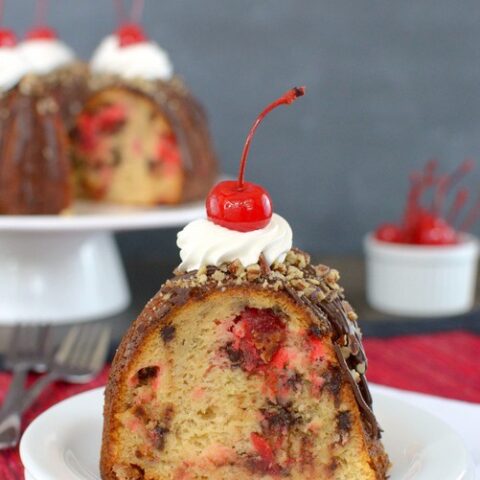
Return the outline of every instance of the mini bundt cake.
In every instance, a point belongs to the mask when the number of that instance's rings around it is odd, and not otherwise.
[[[228,181],[218,183],[207,197],[208,218],[192,222],[177,235],[182,261],[173,279],[168,280],[146,307],[123,339],[114,359],[105,398],[101,469],[102,480],[208,480],[287,479],[384,480],[390,463],[380,441],[381,431],[372,410],[372,402],[365,376],[367,365],[356,317],[338,284],[339,273],[321,265],[312,265],[307,254],[292,248],[292,231],[283,217],[272,213],[269,194],[260,186],[243,181],[245,162],[253,132],[265,115],[277,105],[292,103],[305,89],[293,89],[263,111],[249,135],[242,160],[238,182]]]
[[[93,56],[91,63],[92,74],[90,80],[91,93],[78,117],[72,141],[77,175],[81,195],[91,199],[117,203],[144,205],[171,204],[202,198],[207,194],[217,174],[215,154],[208,129],[206,116],[202,108],[189,92],[181,79],[173,75],[171,65],[165,52],[156,44],[147,40],[137,26],[126,26],[104,40]],[[132,32],[136,35],[135,40],[131,39]]]

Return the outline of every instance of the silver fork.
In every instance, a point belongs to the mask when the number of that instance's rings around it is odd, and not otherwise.
[[[73,383],[86,383],[96,376],[101,370],[105,363],[108,352],[110,337],[110,327],[98,325],[86,325],[71,328],[58,349],[53,359],[49,372],[35,382],[25,393],[20,400],[0,413],[0,450],[16,446],[20,437],[21,425],[21,416],[25,410],[29,408],[43,391],[53,382],[61,380]]]
[[[31,369],[40,372],[45,371],[52,354],[52,330],[49,325],[19,325],[14,328],[10,337],[4,363],[6,368],[12,371],[12,379],[1,410],[9,408],[18,400],[18,397],[22,395],[27,374]]]

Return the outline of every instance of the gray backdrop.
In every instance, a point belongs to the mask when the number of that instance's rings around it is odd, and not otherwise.
[[[437,156],[446,168],[457,164],[466,156],[480,157],[480,3],[476,0],[175,0],[146,0],[145,22],[151,35],[170,52],[175,66],[208,109],[217,148],[225,172],[235,173],[246,133],[257,112],[267,103],[292,85],[305,84],[308,88],[308,96],[293,106],[274,113],[259,131],[252,149],[246,177],[269,188],[278,211],[292,223],[296,244],[318,254],[351,252],[360,250],[362,235],[381,221],[399,216],[407,186],[407,172],[422,165],[428,157]],[[97,43],[115,25],[112,4],[107,0],[52,0],[50,16],[53,23],[82,56],[88,56]],[[119,237],[125,255],[162,254],[176,256],[172,231],[123,234]],[[6,0],[6,22],[23,32],[32,17],[34,0]],[[471,181],[474,190],[480,178],[478,174]]]

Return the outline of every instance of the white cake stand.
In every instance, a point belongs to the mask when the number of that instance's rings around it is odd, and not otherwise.
[[[130,301],[130,293],[124,270],[113,235],[114,231],[126,231],[183,226],[193,219],[204,216],[204,202],[172,207],[132,208],[77,201],[71,214],[63,216],[0,216],[0,324],[51,322],[56,323],[87,321],[116,314],[127,307]]]

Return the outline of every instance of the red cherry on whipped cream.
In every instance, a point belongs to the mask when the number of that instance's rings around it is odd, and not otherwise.
[[[59,38],[55,30],[49,27],[45,26],[39,26],[31,29],[27,32],[25,38],[28,40],[55,40]]]
[[[133,23],[126,23],[117,28],[116,34],[119,39],[119,43],[121,47],[125,47],[145,42],[149,39],[148,38],[141,26],[137,24]]]
[[[16,45],[17,43],[17,39],[15,34],[12,30],[1,28],[0,29],[0,47],[12,47]]]
[[[265,108],[257,118],[250,130],[246,140],[241,159],[238,180],[234,181],[223,181],[218,183],[210,192],[206,200],[206,207],[208,219],[216,224],[229,229],[244,232],[261,229],[267,226],[272,216],[272,202],[269,193],[261,186],[244,180],[245,167],[252,139],[260,123],[274,109],[281,105],[288,105],[305,94],[305,87],[295,87]]]

